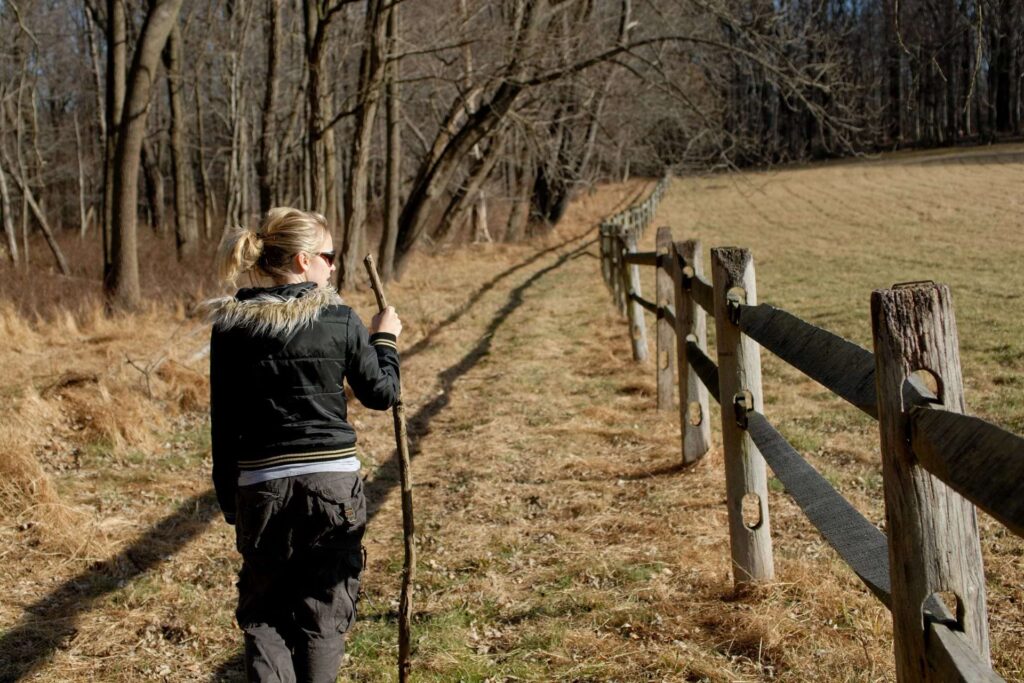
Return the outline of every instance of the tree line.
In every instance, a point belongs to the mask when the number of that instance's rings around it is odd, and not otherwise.
[[[1021,134],[1024,28],[1019,0],[56,0],[0,0],[0,246],[11,264],[24,263],[30,234],[42,234],[61,273],[70,272],[57,238],[68,231],[102,243],[104,288],[113,307],[139,304],[138,229],[172,236],[179,260],[207,253],[227,225],[247,224],[272,205],[289,204],[320,211],[329,219],[340,251],[339,286],[349,286],[360,254],[375,248],[385,277],[399,275],[416,248],[446,241],[517,240],[557,223],[574,191],[596,180],[688,168],[757,165],[913,146],[990,140]]]

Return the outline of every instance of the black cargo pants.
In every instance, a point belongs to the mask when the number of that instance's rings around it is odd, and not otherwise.
[[[357,473],[318,473],[278,479],[239,488],[237,500],[236,539],[243,561],[237,585],[239,596],[236,617],[244,633],[247,679],[264,683],[323,683],[335,681],[343,655],[345,635],[355,621],[359,579],[363,564],[361,541],[367,520],[362,480]]]

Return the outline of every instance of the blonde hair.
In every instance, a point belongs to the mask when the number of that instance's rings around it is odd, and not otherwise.
[[[233,283],[243,273],[259,273],[275,279],[287,276],[290,272],[290,265],[295,255],[302,252],[316,253],[323,241],[328,230],[326,218],[321,214],[288,207],[274,207],[267,212],[259,228],[255,231],[241,227],[235,227],[226,231],[219,246],[216,261],[219,278],[228,283]]]

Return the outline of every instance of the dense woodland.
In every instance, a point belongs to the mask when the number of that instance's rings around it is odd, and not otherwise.
[[[1020,134],[1024,107],[1024,0],[147,0],[0,0],[0,219],[3,259],[14,269],[24,264],[30,236],[40,232],[50,246],[49,262],[66,275],[70,270],[59,248],[63,232],[102,244],[104,287],[110,304],[129,308],[139,304],[138,230],[164,234],[181,259],[208,255],[226,225],[253,225],[269,206],[287,204],[318,210],[328,217],[343,257],[339,285],[351,284],[359,255],[376,250],[386,277],[400,274],[412,250],[455,241],[517,240],[556,224],[573,192],[599,179],[691,169],[771,164],[905,147],[989,141]]]

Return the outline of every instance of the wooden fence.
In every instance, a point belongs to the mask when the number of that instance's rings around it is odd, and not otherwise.
[[[602,223],[600,231],[602,273],[622,314],[628,315],[634,360],[648,357],[644,311],[656,315],[657,409],[674,410],[674,377],[678,382],[682,462],[695,463],[710,445],[709,395],[720,403],[732,565],[736,584],[772,580],[774,573],[767,494],[767,465],[815,527],[893,616],[897,680],[904,681],[1003,681],[991,668],[984,577],[975,505],[1019,535],[1024,537],[1024,438],[965,414],[957,332],[948,287],[930,282],[907,283],[871,293],[873,353],[778,308],[758,303],[753,258],[749,250],[733,247],[711,248],[711,282],[704,275],[700,241],[674,241],[668,228],[657,229],[655,252],[638,252],[637,245],[667,187],[663,179],[647,199]],[[867,520],[785,440],[764,414],[760,356],[762,346],[879,422],[887,535]],[[639,267],[657,268],[655,301],[642,298]],[[706,316],[716,325],[717,364],[707,353]]]

